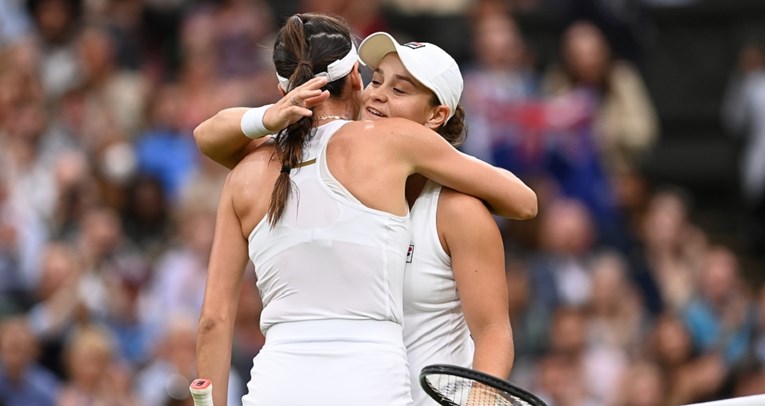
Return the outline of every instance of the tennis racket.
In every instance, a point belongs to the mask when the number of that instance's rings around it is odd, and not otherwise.
[[[452,365],[431,365],[423,368],[420,374],[420,383],[425,392],[438,403],[443,406],[548,406],[541,399],[529,392],[514,385],[507,381],[470,369]]]
[[[210,380],[206,379],[195,379],[190,385],[189,389],[194,402],[194,406],[213,406],[212,389],[212,384]]]

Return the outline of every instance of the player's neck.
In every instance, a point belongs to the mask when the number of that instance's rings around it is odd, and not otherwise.
[[[339,118],[350,120],[354,120],[354,110],[352,105],[349,101],[329,99],[314,109],[314,117],[318,120],[324,122]],[[319,119],[324,118],[323,121]]]

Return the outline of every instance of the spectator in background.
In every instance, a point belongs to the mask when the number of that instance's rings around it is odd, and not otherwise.
[[[550,314],[556,308],[563,305],[574,306],[584,305],[590,299],[591,289],[591,276],[586,264],[593,250],[593,243],[597,237],[589,213],[581,203],[570,199],[552,201],[542,214],[539,238],[539,250],[529,259],[529,267],[532,283],[532,300],[538,303]]]
[[[578,89],[586,89],[595,99],[596,107],[594,127],[594,137],[601,161],[607,173],[618,182],[619,175],[637,170],[643,156],[653,144],[657,136],[658,125],[655,111],[639,73],[629,62],[614,59],[606,39],[598,27],[588,22],[577,22],[569,27],[565,32],[562,39],[562,65],[553,68],[545,75],[544,88],[548,95],[558,95]]]
[[[60,386],[58,379],[49,371],[36,364],[35,360],[37,356],[37,341],[22,317],[6,318],[0,325],[0,395],[2,404],[12,406],[16,405],[33,406],[49,406],[55,404]]]
[[[26,207],[34,211],[35,215],[47,223],[52,219],[54,208],[56,204],[57,190],[52,170],[53,163],[45,159],[43,145],[46,140],[49,118],[44,107],[42,100],[35,98],[19,102],[12,111],[13,119],[6,120],[4,131],[5,140],[2,153],[8,165],[6,169],[10,180],[11,195],[19,205]]]
[[[690,202],[686,194],[677,189],[667,189],[655,193],[650,200],[639,231],[640,245],[633,249],[631,261],[634,279],[649,311],[656,314],[663,308],[673,312],[680,312],[690,300],[696,288],[696,273],[700,266],[707,244],[707,238],[702,230],[690,222]]]
[[[202,206],[197,206],[194,202],[190,202],[188,207],[180,208],[177,219],[178,229],[178,238],[173,247],[169,248],[163,256],[158,259],[152,281],[147,287],[142,307],[144,320],[160,335],[169,317],[181,316],[194,317],[199,315],[202,307],[207,271],[215,224],[215,213]],[[156,309],[164,309],[158,313]]]
[[[745,138],[741,152],[739,181],[745,205],[754,221],[745,220],[751,253],[762,255],[765,250],[765,157],[765,96],[765,43],[750,43],[743,47],[739,54],[737,70],[733,74],[727,89],[723,106],[722,117],[729,131]]]
[[[40,53],[39,75],[47,98],[53,101],[78,82],[80,75],[75,47],[76,28],[79,20],[82,0],[31,0],[27,2],[36,30],[34,40]]]
[[[592,286],[591,295],[586,307],[588,318],[587,334],[590,345],[595,347],[616,349],[631,354],[637,351],[645,335],[645,330],[647,322],[642,305],[635,289],[630,283],[626,261],[621,254],[615,251],[606,251],[596,255],[589,265],[592,276]]]
[[[191,134],[183,130],[180,126],[180,117],[183,107],[182,96],[177,86],[171,85],[163,85],[155,91],[150,103],[148,125],[141,135],[136,141],[135,146],[138,163],[138,171],[143,174],[151,176],[161,181],[163,189],[162,193],[171,200],[176,200],[180,191],[194,174],[199,160],[199,154]]]
[[[636,362],[632,363],[622,377],[618,390],[618,398],[614,405],[617,406],[664,406],[668,405],[667,397],[668,387],[662,370],[657,363],[645,359],[641,359]]]
[[[220,0],[214,14],[214,47],[216,54],[218,78],[236,100],[230,101],[234,104],[245,101],[254,105],[268,103],[272,98],[277,99],[275,74],[266,45],[274,31],[272,12],[262,0]]]
[[[19,201],[12,199],[9,184],[10,179],[3,175],[0,179],[0,317],[6,314],[16,312],[26,308],[29,304],[32,290],[39,281],[40,276],[38,270],[39,259],[38,254],[47,238],[47,231],[37,215]],[[3,162],[0,158],[0,169]]]
[[[114,340],[107,330],[95,325],[82,326],[74,332],[67,343],[64,354],[67,371],[67,381],[60,393],[57,405],[62,406],[79,406],[91,404],[102,404],[114,406],[131,406],[137,404],[136,399],[130,391],[130,382],[132,371],[120,363],[116,356]]]
[[[666,312],[658,317],[654,329],[650,335],[646,351],[649,356],[653,356],[661,367],[666,378],[668,404],[677,405],[698,402],[705,400],[719,390],[725,377],[725,367],[720,356],[714,353],[706,354],[696,351],[690,334],[681,317],[671,312]]]
[[[739,361],[746,355],[754,329],[754,310],[750,303],[750,295],[744,287],[739,271],[737,257],[725,247],[716,246],[710,248],[704,255],[700,274],[697,294],[685,307],[683,316],[692,338],[695,347],[704,352],[717,352],[729,366]]]
[[[397,38],[415,38],[419,41],[433,43],[440,46],[460,64],[464,63],[470,56],[469,23],[467,19],[473,0],[420,0],[416,1],[404,0],[386,0],[386,18],[392,30],[391,34]],[[401,40],[402,44],[409,40]]]
[[[219,73],[221,69],[217,56],[217,40],[218,22],[215,9],[210,7],[197,7],[190,10],[183,19],[180,29],[180,42],[181,64],[178,74],[179,97],[183,102],[180,109],[179,127],[183,133],[190,134],[197,125],[225,106],[240,105],[251,100],[243,99],[248,92],[247,88],[233,82],[229,83],[222,82]],[[248,93],[277,97],[276,82],[273,78],[273,86],[269,85]]]
[[[29,327],[40,343],[41,349],[40,362],[58,375],[63,376],[64,369],[61,365],[61,353],[66,338],[74,326],[83,322],[84,311],[84,302],[81,298],[82,293],[78,288],[83,270],[81,262],[74,250],[63,242],[49,242],[47,247],[42,251],[41,277],[34,293],[35,304],[25,315]]]
[[[25,11],[22,0],[9,0],[0,3],[0,49],[19,40],[28,35],[31,27],[29,15]]]
[[[472,23],[473,37],[474,62],[465,70],[465,89],[462,99],[467,113],[467,124],[470,135],[461,150],[488,162],[508,169],[521,177],[538,174],[543,160],[541,149],[538,94],[538,79],[533,69],[521,34],[513,18],[502,8],[487,7],[479,9]]]
[[[168,200],[159,180],[153,177],[139,175],[132,180],[126,191],[125,204],[122,211],[122,221],[126,236],[137,248],[145,253],[147,257],[153,260],[168,246],[168,240],[173,236],[171,213],[172,205]]]
[[[136,376],[135,385],[135,390],[142,406],[165,406],[170,400],[181,401],[190,397],[188,388],[192,380],[196,378],[195,362],[196,346],[196,318],[182,315],[175,315],[167,319],[167,324],[162,334],[156,341],[154,348],[154,355],[146,367]],[[232,371],[229,383],[229,389],[228,404],[233,405],[240,403],[244,388],[244,384],[236,373]]]
[[[585,317],[581,310],[575,307],[565,306],[556,310],[549,331],[549,351],[538,362],[536,393],[549,400],[551,404],[565,406],[594,406],[599,404],[590,387],[590,354],[587,348],[586,338]],[[605,374],[615,371],[600,371]],[[617,377],[612,374],[609,378]]]
[[[99,138],[104,144],[113,139],[132,139],[143,126],[145,104],[147,99],[148,85],[145,78],[137,72],[121,68],[116,64],[115,49],[115,41],[105,26],[92,24],[85,27],[77,35],[76,48],[81,76],[81,85],[85,92],[85,101],[86,115],[93,126],[93,131],[100,132]]]

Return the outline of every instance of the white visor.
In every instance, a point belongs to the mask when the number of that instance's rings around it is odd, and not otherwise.
[[[348,54],[341,59],[336,60],[327,66],[327,71],[318,73],[313,77],[327,77],[329,83],[348,75],[351,71],[358,58],[357,50],[352,40],[351,42],[351,48]],[[289,85],[289,79],[281,76],[277,73],[276,75],[280,86],[285,92],[289,92],[291,89]]]

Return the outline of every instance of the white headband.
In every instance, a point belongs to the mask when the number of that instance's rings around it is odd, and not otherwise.
[[[346,76],[352,69],[358,57],[355,45],[351,41],[351,49],[347,55],[341,59],[335,61],[328,65],[326,72],[320,72],[313,77],[327,77],[329,83]],[[285,92],[289,92],[289,79],[281,76],[277,73],[276,75],[280,86]]]

